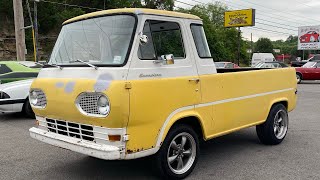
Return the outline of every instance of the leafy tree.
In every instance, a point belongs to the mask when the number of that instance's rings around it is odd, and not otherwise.
[[[203,24],[207,39],[210,50],[214,61],[226,61],[237,62],[238,56],[238,32],[236,28],[226,28],[223,26],[224,22],[224,12],[229,9],[223,4],[219,2],[215,3],[211,3],[204,5],[197,5],[190,9],[178,9],[178,11],[193,14],[199,16],[203,20]],[[245,42],[241,39],[241,45],[240,62],[244,64],[248,64],[249,62],[248,56],[246,52],[247,47]]]
[[[158,9],[173,10],[174,4],[174,0],[144,0],[143,3],[145,8]]]
[[[270,39],[268,38],[260,38],[257,42],[256,41],[255,52],[264,53],[273,53],[273,45]]]

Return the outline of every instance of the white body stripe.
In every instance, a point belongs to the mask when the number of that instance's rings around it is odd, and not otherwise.
[[[196,107],[204,107],[214,105],[226,103],[235,101],[247,99],[257,97],[269,95],[279,93],[293,90],[293,88],[289,88],[287,89],[279,90],[263,93],[251,95],[245,96],[234,98],[226,99],[212,102],[201,104],[196,105]]]
[[[131,159],[143,157],[148,156],[154,154],[160,149],[163,136],[165,128],[167,127],[169,122],[173,116],[181,112],[187,110],[192,109],[195,107],[194,106],[187,106],[178,109],[172,112],[167,118],[162,127],[159,135],[157,139],[157,142],[155,148],[154,148],[139,152],[130,154],[127,154],[125,159]],[[195,105],[196,108],[197,107],[203,107],[215,105],[220,104],[237,101],[247,99],[275,94],[294,90],[294,88],[289,88],[285,89],[279,90],[274,91],[256,94],[245,96],[216,101],[202,104]]]

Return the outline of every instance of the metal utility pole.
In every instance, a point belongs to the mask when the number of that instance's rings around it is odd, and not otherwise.
[[[252,33],[251,34],[251,58],[250,56],[251,60],[253,55],[254,49],[253,51],[253,46]]]
[[[240,65],[240,57],[241,53],[240,50],[241,36],[241,31],[239,26],[238,29],[238,62],[237,63],[239,67]]]
[[[39,0],[35,0],[34,3],[34,23],[33,27],[34,29],[34,33],[35,49],[35,58],[38,63],[39,60],[39,55],[38,51],[39,47],[38,38],[38,28],[37,13],[37,2],[39,2]]]
[[[13,0],[14,16],[15,27],[15,31],[16,47],[17,61],[25,61],[25,55],[26,49],[25,40],[25,36],[24,21],[22,4],[22,0]]]

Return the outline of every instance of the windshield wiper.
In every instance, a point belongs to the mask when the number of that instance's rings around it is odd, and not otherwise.
[[[80,62],[89,66],[95,69],[96,71],[98,68],[98,67],[90,63],[83,61],[79,59],[75,60],[75,62]]]
[[[47,67],[56,67],[60,69],[61,71],[63,68],[61,66],[53,64],[43,64],[36,62],[34,63],[38,65],[39,65],[44,68]]]

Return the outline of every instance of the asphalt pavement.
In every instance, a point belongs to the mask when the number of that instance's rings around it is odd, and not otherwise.
[[[201,146],[201,154],[197,165],[193,172],[187,179],[228,179],[232,180],[239,179],[250,179],[273,180],[286,179],[290,180],[295,179],[320,179],[320,82],[304,82],[298,86],[298,103],[296,109],[289,114],[289,130],[286,138],[281,145],[273,146],[267,146],[260,143],[256,135],[255,127],[239,131],[210,141],[205,143]],[[24,118],[19,114],[6,114],[0,116],[0,179],[118,179],[158,179],[152,171],[151,162],[150,158],[126,161],[106,161],[97,159],[46,144],[32,139],[29,135],[28,129],[36,124],[34,120]]]

